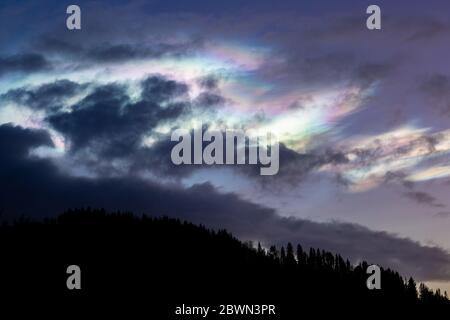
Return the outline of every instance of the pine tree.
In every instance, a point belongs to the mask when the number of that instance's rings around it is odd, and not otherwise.
[[[278,259],[279,258],[279,254],[277,248],[275,246],[271,246],[269,249],[269,256],[274,259]]]
[[[301,266],[305,264],[304,258],[303,256],[304,254],[302,246],[299,243],[297,246],[297,253],[296,251],[297,257],[297,261],[299,266]]]
[[[291,268],[295,267],[296,263],[293,247],[291,243],[288,243],[287,247],[286,258],[286,262],[287,266]]]
[[[414,280],[412,277],[410,277],[407,283],[406,291],[407,297],[407,299],[416,301],[418,297],[417,295],[418,295],[415,281]]]
[[[286,253],[284,248],[282,245],[280,253],[280,257],[281,263],[282,265],[286,263]]]

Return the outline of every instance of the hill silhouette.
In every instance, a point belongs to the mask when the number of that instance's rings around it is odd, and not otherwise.
[[[51,308],[62,307],[84,309],[98,308],[109,314],[124,309],[130,311],[144,310],[151,319],[195,319],[200,317],[181,317],[174,314],[175,308],[183,304],[196,306],[230,304],[271,304],[276,306],[277,319],[295,319],[309,311],[340,315],[355,309],[378,310],[390,307],[403,313],[424,310],[450,309],[446,293],[431,290],[422,284],[418,285],[412,278],[404,279],[398,272],[382,268],[381,290],[368,290],[366,286],[368,262],[362,262],[355,266],[338,254],[314,248],[302,248],[300,244],[264,248],[259,244],[243,243],[224,230],[215,231],[186,222],[168,218],[139,217],[130,213],[108,213],[103,210],[78,209],[67,211],[56,218],[37,222],[25,219],[10,223],[4,223],[0,228],[0,242],[2,246],[1,285],[4,307],[12,303],[45,305]],[[66,286],[68,265],[78,265],[81,269],[81,290],[68,290]],[[223,318],[224,316],[210,314],[207,319]],[[253,319],[267,319],[263,315]],[[227,319],[248,319],[232,317]]]

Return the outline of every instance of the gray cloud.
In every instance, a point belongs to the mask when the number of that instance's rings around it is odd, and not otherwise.
[[[396,269],[406,276],[412,275],[421,281],[442,280],[450,279],[450,254],[439,247],[428,247],[406,238],[401,238],[386,232],[373,231],[365,227],[359,225],[339,222],[319,223],[306,220],[290,218],[278,218],[276,222],[265,225],[257,224],[255,230],[264,235],[269,242],[285,243],[286,241],[299,242],[308,247],[315,247],[324,248],[333,252],[339,252],[353,261],[367,260],[371,263],[376,263]]]
[[[334,150],[330,148],[324,149],[315,149],[304,153],[300,153],[293,150],[281,143],[279,146],[279,171],[276,175],[270,176],[261,176],[259,172],[261,165],[245,166],[238,167],[239,170],[263,186],[271,189],[275,186],[280,192],[288,188],[299,185],[312,173],[317,169],[324,165],[329,164],[335,165],[348,163],[348,159],[346,155],[338,150]],[[341,176],[336,176],[336,182],[345,185],[344,180]]]
[[[83,55],[87,58],[99,62],[118,62],[138,59],[151,58],[160,58],[164,56],[178,56],[185,55],[197,48],[200,44],[197,42],[188,42],[184,43],[175,44],[163,43],[156,43],[151,46],[145,47],[135,44],[116,44],[110,45],[106,44],[86,51]]]
[[[84,67],[88,67],[94,63],[117,63],[143,59],[156,59],[166,57],[178,57],[193,53],[202,46],[202,41],[196,39],[174,42],[147,41],[145,45],[138,42],[133,43],[115,40],[113,42],[106,40],[100,43],[97,41],[88,47],[82,39],[71,39],[74,41],[67,41],[64,36],[57,37],[45,36],[35,43],[35,47],[50,55],[60,55],[70,57],[76,57],[79,65]]]
[[[116,157],[127,155],[139,148],[144,134],[149,133],[158,124],[171,119],[175,119],[183,113],[189,111],[189,103],[172,102],[171,99],[184,95],[187,91],[186,85],[155,76],[151,76],[141,82],[142,91],[140,100],[132,102],[126,91],[126,86],[115,84],[110,84],[97,87],[88,95],[76,104],[71,112],[63,112],[51,115],[46,119],[50,124],[70,140],[71,145],[70,152],[77,152],[84,148],[91,148],[96,153],[103,156]]]
[[[217,76],[211,75],[210,76],[204,77],[198,80],[198,81],[201,86],[210,90],[216,89],[217,88],[219,83],[219,79]]]
[[[355,68],[355,75],[358,82],[364,86],[367,86],[378,80],[385,78],[393,69],[394,67],[392,64],[387,62],[383,63],[371,63],[369,62],[364,64],[360,65]]]
[[[192,112],[194,108],[201,112],[211,112],[224,101],[217,89],[208,87],[193,101],[187,96],[188,86],[183,83],[167,79],[158,75],[151,75],[140,82],[140,96],[136,99],[131,99],[126,85],[115,83],[96,85],[92,83],[78,83],[67,80],[60,80],[35,87],[25,87],[11,90],[0,96],[0,100],[11,101],[30,108],[44,110],[47,115],[45,119],[51,127],[64,136],[68,153],[64,157],[99,174],[109,174],[116,173],[116,168],[111,164],[117,159],[126,165],[122,169],[130,172],[151,171],[160,177],[175,178],[187,176],[197,168],[173,165],[170,158],[170,150],[177,143],[170,141],[170,135],[164,135],[153,131],[156,126]],[[148,134],[157,139],[152,147],[142,145],[143,139]],[[83,98],[71,106],[65,100],[79,93],[83,93]]]
[[[425,192],[417,191],[411,191],[404,193],[404,196],[414,201],[419,204],[431,206],[440,208],[445,207],[443,204],[439,203],[437,199],[431,195]]]
[[[197,98],[194,102],[197,105],[201,107],[207,108],[216,107],[222,106],[226,101],[224,97],[219,94],[214,93],[210,92],[202,92]]]
[[[431,98],[431,106],[446,115],[450,114],[450,78],[443,74],[437,73],[432,75],[425,78],[420,85],[419,89]]]
[[[420,87],[423,91],[430,94],[431,95],[439,97],[447,95],[450,87],[450,80],[448,76],[441,74],[433,74],[425,79],[422,83]]]
[[[11,101],[36,109],[45,109],[48,111],[55,111],[63,106],[64,99],[72,97],[76,94],[87,88],[89,84],[79,84],[75,82],[63,79],[65,80],[58,80],[52,83],[47,83],[34,88],[25,88],[13,89],[0,96],[0,100]]]
[[[389,171],[384,175],[384,180],[386,183],[397,182],[401,183],[405,188],[409,189],[413,189],[414,187],[414,182],[407,180],[407,174],[401,171]]]
[[[363,259],[399,270],[405,276],[412,275],[421,280],[450,280],[450,255],[442,248],[425,246],[406,238],[400,238],[389,233],[373,231],[359,225],[338,222],[320,223],[303,219],[279,217],[273,209],[246,201],[233,193],[219,193],[211,184],[201,184],[186,188],[173,184],[162,184],[132,176],[93,179],[67,176],[59,171],[50,160],[37,158],[30,155],[28,151],[41,145],[52,145],[48,133],[42,130],[32,130],[3,124],[0,128],[0,151],[8,156],[0,158],[0,182],[3,191],[0,195],[1,208],[7,218],[14,218],[21,214],[37,217],[51,216],[69,207],[101,207],[111,210],[123,210],[152,215],[166,215],[203,224],[209,227],[229,230],[242,239],[247,240],[260,240],[267,244],[285,245],[287,242],[300,243],[305,247],[318,247],[339,253],[355,262]]]
[[[0,58],[0,76],[9,73],[19,72],[26,73],[40,71],[50,68],[50,64],[45,57],[39,54],[31,53],[26,54],[19,54],[1,57]]]

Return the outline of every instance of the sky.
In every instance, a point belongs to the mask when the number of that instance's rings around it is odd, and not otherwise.
[[[261,241],[264,245],[298,243],[339,253],[356,263],[363,259],[389,267],[436,287],[450,288],[450,63],[447,58],[450,47],[449,3],[445,1],[376,1],[192,1],[76,1],[81,9],[82,30],[66,29],[66,1],[7,1],[0,3],[0,206],[3,218],[12,219],[25,215],[36,219],[57,214],[70,207],[95,207],[177,217],[216,228],[226,228],[243,240]],[[280,170],[276,176],[261,176],[254,167],[236,165],[218,166],[176,166],[170,161],[171,132],[178,128],[193,130],[203,125],[221,130],[249,128],[273,131],[280,139]],[[382,30],[366,29],[366,8],[373,3],[381,7]]]

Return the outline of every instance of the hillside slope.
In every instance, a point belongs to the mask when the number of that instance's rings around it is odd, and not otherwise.
[[[3,295],[13,302],[47,304],[49,308],[74,305],[78,308],[93,307],[114,313],[116,309],[143,310],[159,319],[194,319],[202,317],[182,317],[175,315],[176,307],[183,305],[201,306],[207,305],[219,307],[224,304],[270,304],[276,306],[277,318],[290,319],[303,314],[305,308],[317,308],[322,313],[340,313],[349,308],[390,307],[402,312],[427,309],[449,308],[449,301],[439,292],[434,292],[421,285],[418,293],[413,278],[407,281],[394,271],[382,269],[381,290],[368,290],[366,286],[366,261],[355,267],[339,255],[318,249],[307,249],[289,244],[284,248],[271,247],[266,249],[241,242],[225,231],[212,231],[200,226],[167,218],[138,217],[129,213],[107,213],[102,210],[69,210],[55,219],[41,222],[19,221],[13,224],[3,224],[0,228],[0,241],[2,249],[1,279]],[[66,268],[70,265],[78,265],[81,269],[81,290],[68,290],[66,286]],[[207,319],[224,318],[219,315],[210,314]],[[262,315],[254,319],[266,319]]]

